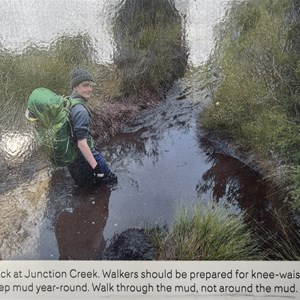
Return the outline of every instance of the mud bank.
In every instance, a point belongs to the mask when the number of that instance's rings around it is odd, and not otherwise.
[[[138,116],[142,111],[156,106],[163,100],[164,96],[158,93],[145,93],[142,95],[124,99],[119,99],[113,100],[109,102],[105,102],[98,106],[94,104],[92,108],[92,133],[97,143],[99,143],[107,141],[115,135],[119,133],[124,125],[126,123]]]
[[[116,235],[112,240],[110,246],[106,248],[100,256],[99,259],[104,260],[151,260],[155,259],[155,250],[152,244],[149,236],[144,229],[139,229],[133,228],[125,231],[120,234]]]

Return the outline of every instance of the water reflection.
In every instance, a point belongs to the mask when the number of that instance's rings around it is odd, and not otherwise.
[[[217,201],[229,202],[234,208],[234,213],[244,212],[250,224],[265,231],[274,229],[274,224],[277,222],[273,212],[283,206],[280,200],[280,195],[275,193],[270,184],[257,172],[235,158],[213,150],[211,142],[202,137],[199,140],[201,148],[205,150],[208,155],[208,159],[211,163],[211,167],[204,172],[200,181],[196,188],[199,196],[205,193],[210,193],[213,199]]]
[[[5,159],[11,163],[21,161],[23,161],[26,156],[32,151],[34,147],[34,143],[32,133],[27,131],[25,132],[21,132],[11,131],[9,132],[5,131],[1,131],[0,148],[0,153]]]
[[[89,188],[79,188],[75,186],[71,177],[65,168],[56,169],[52,176],[45,217],[40,226],[40,230],[42,234],[41,239],[39,259],[59,259],[63,260],[74,259],[97,259],[106,245],[106,242],[103,236],[103,232],[107,221],[109,209],[109,201],[113,187],[101,186],[93,189]]]
[[[6,192],[0,194],[0,234],[1,238],[0,251],[0,255],[2,259],[35,259],[40,245],[40,234],[39,225],[42,221],[46,210],[47,198],[50,182],[49,169],[43,169],[42,171],[36,172],[30,180],[24,182],[17,187]]]
[[[111,191],[110,187],[103,186],[92,192],[92,198],[90,193],[87,200],[84,194],[77,194],[82,200],[79,206],[78,206],[72,211],[62,211],[59,215],[56,223],[55,230],[60,255],[59,259],[63,260],[70,259],[76,260],[97,259],[106,246],[106,242],[104,238],[103,233],[108,216],[108,208]]]
[[[146,158],[150,160],[153,165],[166,156],[170,150],[169,148],[176,143],[176,139],[180,139],[180,135],[194,135],[195,125],[195,117],[201,108],[201,98],[207,94],[205,90],[197,92],[197,99],[192,98],[192,87],[187,88],[185,83],[181,82],[177,82],[168,92],[164,101],[160,106],[149,109],[138,117],[130,122],[130,124],[124,125],[122,132],[116,135],[107,142],[100,145],[101,150],[118,171],[125,170],[127,166],[133,162],[143,167]],[[170,139],[171,145],[167,145],[166,139]]]

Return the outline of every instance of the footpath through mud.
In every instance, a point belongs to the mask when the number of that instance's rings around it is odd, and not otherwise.
[[[118,176],[118,184],[112,187],[104,186],[93,190],[77,189],[65,168],[55,170],[50,183],[45,180],[45,186],[49,186],[49,193],[43,192],[43,196],[40,200],[36,199],[36,203],[43,201],[43,208],[37,219],[22,224],[28,228],[18,229],[23,232],[22,238],[11,239],[10,243],[15,243],[15,249],[4,249],[8,259],[123,259],[121,253],[127,253],[122,247],[130,247],[133,260],[143,258],[135,251],[134,246],[140,239],[144,249],[151,250],[143,238],[142,231],[129,229],[158,225],[162,226],[170,224],[179,204],[191,205],[199,201],[211,201],[213,197],[219,201],[228,201],[233,208],[233,213],[238,213],[247,209],[250,219],[261,226],[268,228],[272,226],[272,216],[271,211],[274,204],[267,196],[268,188],[259,175],[237,159],[224,154],[224,151],[212,148],[209,141],[199,134],[197,120],[202,107],[210,94],[205,90],[196,90],[184,81],[179,81],[168,93],[165,100],[159,106],[143,111],[139,117],[133,120],[123,128],[122,132],[99,147],[113,170]],[[29,218],[32,212],[28,211],[22,218]],[[31,208],[35,212],[41,205],[36,205]],[[112,237],[117,245],[111,244]],[[8,243],[5,247],[10,247]]]

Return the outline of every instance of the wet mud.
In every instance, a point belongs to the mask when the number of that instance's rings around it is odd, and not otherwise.
[[[104,260],[151,260],[155,259],[155,250],[149,236],[144,229],[132,228],[134,229],[129,229],[115,236],[112,240],[110,246],[105,249],[99,258],[99,259]]]

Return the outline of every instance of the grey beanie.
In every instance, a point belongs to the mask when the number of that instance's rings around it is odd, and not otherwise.
[[[77,86],[81,83],[85,81],[95,82],[95,81],[92,75],[87,71],[81,68],[77,68],[73,70],[72,70],[70,74],[70,83],[71,89],[72,89]]]

